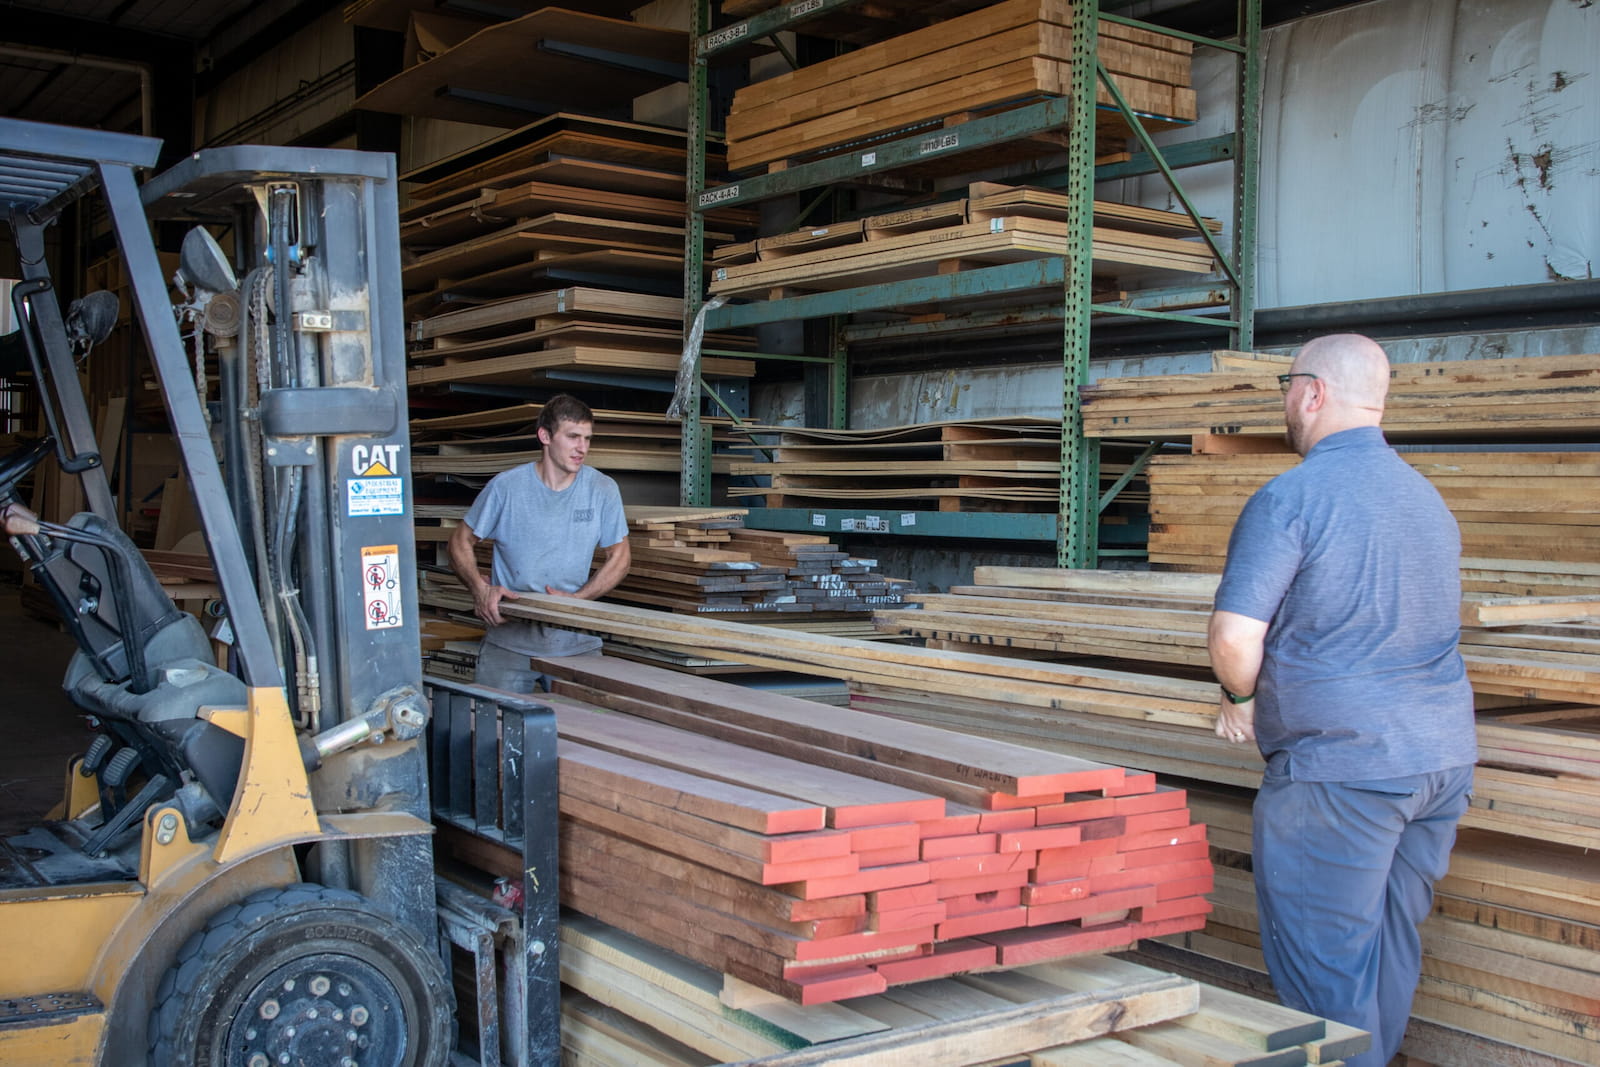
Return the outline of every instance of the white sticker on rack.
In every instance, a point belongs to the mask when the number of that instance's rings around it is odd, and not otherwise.
[[[915,526],[917,517],[915,512],[907,512],[900,515],[900,525],[903,527]]]
[[[860,166],[867,167],[875,165],[876,161],[876,152],[866,152],[861,154],[860,159]]]
[[[825,527],[827,522],[825,515],[820,513],[813,513],[811,516],[811,524],[815,527]]]

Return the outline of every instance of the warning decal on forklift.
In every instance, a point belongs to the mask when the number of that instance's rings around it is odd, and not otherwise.
[[[396,628],[403,624],[402,586],[399,580],[399,554],[397,545],[362,547],[362,575],[365,615],[365,629],[370,630]]]

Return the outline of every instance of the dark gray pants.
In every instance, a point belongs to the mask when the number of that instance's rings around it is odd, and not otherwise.
[[[474,678],[475,684],[520,694],[531,694],[548,691],[543,674],[531,669],[530,657],[525,654],[517,653],[483,641],[480,645]]]
[[[1270,767],[1254,804],[1253,860],[1263,951],[1280,1000],[1287,1005],[1372,1032],[1373,1051],[1347,1060],[1349,1067],[1383,1067],[1394,1056],[1404,1036],[1421,967],[1420,923],[1430,914],[1434,884],[1446,873],[1457,824],[1468,804],[1473,769],[1471,765],[1440,772],[1383,780],[1348,782],[1299,782]]]

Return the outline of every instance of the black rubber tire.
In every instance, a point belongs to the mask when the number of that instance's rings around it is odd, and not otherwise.
[[[149,1023],[150,1063],[170,1067],[245,1067],[283,1063],[335,1067],[348,1059],[364,1067],[434,1067],[447,1063],[455,1038],[453,993],[438,954],[427,949],[412,932],[381,913],[357,893],[306,883],[259,891],[215,914],[204,928],[188,939],[158,987]]]

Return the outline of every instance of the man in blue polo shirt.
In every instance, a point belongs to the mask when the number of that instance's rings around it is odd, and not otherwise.
[[[1379,428],[1389,380],[1387,355],[1369,338],[1348,334],[1316,338],[1301,349],[1282,383],[1289,441],[1304,461],[1255,493],[1233,531],[1208,635],[1212,666],[1223,688],[1216,733],[1234,743],[1255,740],[1268,766],[1254,805],[1253,862],[1264,957],[1283,1003],[1371,1031],[1373,1051],[1347,1061],[1354,1067],[1382,1067],[1394,1056],[1404,1035],[1422,962],[1418,926],[1431,911],[1433,885],[1446,872],[1457,823],[1467,807],[1476,749],[1472,694],[1459,653],[1460,539],[1456,522],[1431,484],[1389,448]]]

